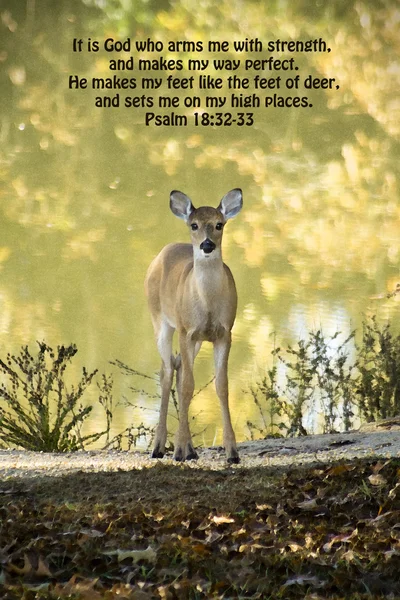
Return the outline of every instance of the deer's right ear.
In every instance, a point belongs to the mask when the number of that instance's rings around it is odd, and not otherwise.
[[[173,190],[170,195],[170,209],[177,217],[182,219],[187,222],[191,214],[195,209],[189,197],[183,193],[177,190]]]

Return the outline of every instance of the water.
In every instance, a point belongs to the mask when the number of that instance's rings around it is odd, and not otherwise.
[[[326,8],[320,4],[275,2],[272,6],[225,2],[219,3],[135,3],[135,11],[124,3],[60,2],[56,11],[48,11],[43,1],[1,2],[0,158],[0,350],[17,352],[20,346],[44,339],[49,345],[76,343],[79,351],[74,372],[78,377],[80,366],[114,373],[117,400],[124,397],[145,408],[117,408],[114,432],[138,419],[150,424],[157,420],[157,400],[133,393],[129,386],[141,387],[123,376],[108,363],[116,357],[139,371],[152,375],[160,367],[143,290],[143,281],[148,264],[166,243],[189,238],[184,225],[169,212],[169,190],[182,189],[197,204],[217,205],[222,196],[233,187],[243,188],[244,210],[226,226],[223,253],[237,281],[239,304],[230,362],[231,415],[239,440],[247,436],[246,419],[255,417],[255,408],[245,389],[264,373],[275,340],[286,345],[320,326],[327,335],[339,330],[345,335],[369,313],[396,323],[399,313],[398,297],[386,298],[399,281],[400,215],[398,196],[400,113],[398,94],[400,42],[395,27],[400,14],[395,0],[380,8],[361,2]],[[72,53],[72,39],[89,36],[93,39],[151,38],[163,41],[187,39],[304,39],[324,37],[332,47],[332,53],[307,53],[298,58],[302,72],[339,80],[340,92],[313,92],[313,109],[260,109],[253,127],[183,127],[144,127],[144,109],[94,108],[91,95],[68,88],[68,74],[106,77],[109,55]],[[221,424],[218,402],[211,386],[192,402],[201,443],[221,442]],[[212,376],[212,350],[205,344],[196,362],[196,385],[202,388]],[[103,415],[97,403],[92,428],[102,427]]]

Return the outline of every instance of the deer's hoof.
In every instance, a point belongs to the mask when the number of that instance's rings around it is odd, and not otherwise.
[[[240,462],[240,460],[239,455],[238,455],[227,458],[227,462],[230,464],[239,464]]]
[[[182,448],[178,447],[177,447],[174,453],[174,457],[173,455],[174,460],[178,461],[180,462],[184,460],[184,457]]]
[[[198,459],[198,455],[191,444],[188,444],[186,451],[186,453],[184,453],[182,447],[177,447],[174,454],[174,459],[177,461],[195,460]]]
[[[153,449],[151,456],[151,458],[163,458],[164,454],[164,452],[160,451],[160,449],[158,445]]]
[[[191,447],[190,446],[189,451],[186,457],[186,460],[196,460],[198,459],[198,455],[196,451]]]

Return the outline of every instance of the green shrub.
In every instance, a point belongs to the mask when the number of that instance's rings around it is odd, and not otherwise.
[[[356,389],[357,397],[356,401],[360,409],[362,418],[368,422],[400,415],[400,336],[393,334],[389,323],[380,327],[375,318],[371,320],[363,323],[362,343],[358,351],[356,366],[359,373]]]
[[[261,428],[250,421],[246,422],[253,440],[255,431],[267,437],[284,437],[287,433],[288,426],[287,423],[287,404],[281,395],[277,381],[277,367],[275,363],[272,368],[267,370],[266,375],[259,381],[254,386],[250,386],[249,390],[254,402],[258,409],[262,424]]]
[[[362,336],[360,344],[355,343],[356,331],[352,332],[343,342],[339,342],[340,333],[325,337],[321,329],[309,333],[307,339],[301,339],[295,346],[289,346],[284,350],[280,348],[272,350],[273,368],[265,370],[267,374],[248,390],[256,404],[262,424],[261,428],[248,421],[251,438],[256,430],[263,435],[302,435],[315,432],[312,421],[319,421],[317,430],[327,433],[350,429],[355,426],[355,416],[362,421],[372,421],[400,416],[400,335],[393,334],[390,324],[379,325],[374,317],[363,322]],[[278,387],[277,360],[283,367]]]
[[[5,445],[20,447],[29,450],[51,452],[63,452],[83,449],[86,443],[98,440],[107,431],[81,436],[81,426],[92,411],[92,406],[81,404],[82,396],[98,371],[90,373],[83,367],[82,378],[77,385],[67,386],[64,379],[66,368],[77,352],[76,345],[58,346],[56,352],[44,343],[38,342],[39,350],[36,356],[30,353],[28,347],[22,347],[20,354],[16,356],[8,354],[6,362],[0,360],[0,434],[0,439]],[[107,397],[107,389],[103,395],[104,402]]]
[[[248,421],[251,438],[256,433],[263,436],[303,435],[315,432],[315,422],[325,434],[349,429],[355,425],[355,417],[366,422],[400,416],[400,336],[393,333],[389,324],[380,326],[375,318],[364,321],[360,345],[354,343],[355,331],[339,344],[338,333],[330,337],[324,335],[321,329],[309,333],[308,337],[285,349],[275,348],[272,352],[273,364],[261,379],[248,388],[260,414],[261,426]],[[89,416],[93,407],[82,403],[82,397],[98,371],[89,372],[84,368],[79,382],[75,385],[66,385],[65,370],[77,352],[76,345],[58,346],[56,352],[44,343],[38,343],[39,349],[37,355],[32,355],[27,347],[22,347],[19,355],[8,354],[6,361],[0,360],[0,442],[7,446],[21,447],[27,450],[53,452],[75,451],[106,436],[105,448],[133,448],[142,437],[151,442],[155,429],[144,424],[130,426],[110,440],[109,436],[113,414],[112,377],[103,375],[98,385],[100,405],[105,409],[106,430],[92,434],[82,435],[82,426]],[[113,363],[124,375],[135,376],[157,383],[159,378],[140,373],[117,360]],[[133,394],[155,399],[160,394],[129,386]],[[171,391],[174,418],[179,418],[176,389]],[[126,406],[136,406],[136,403],[123,399]]]

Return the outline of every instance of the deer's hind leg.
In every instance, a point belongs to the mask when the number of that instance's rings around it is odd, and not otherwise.
[[[163,321],[158,329],[156,336],[157,345],[162,361],[160,373],[161,395],[161,400],[159,422],[156,431],[152,458],[162,458],[164,455],[167,436],[167,419],[169,398],[173,380],[174,368],[174,358],[172,355],[172,340],[175,329],[166,322]]]

